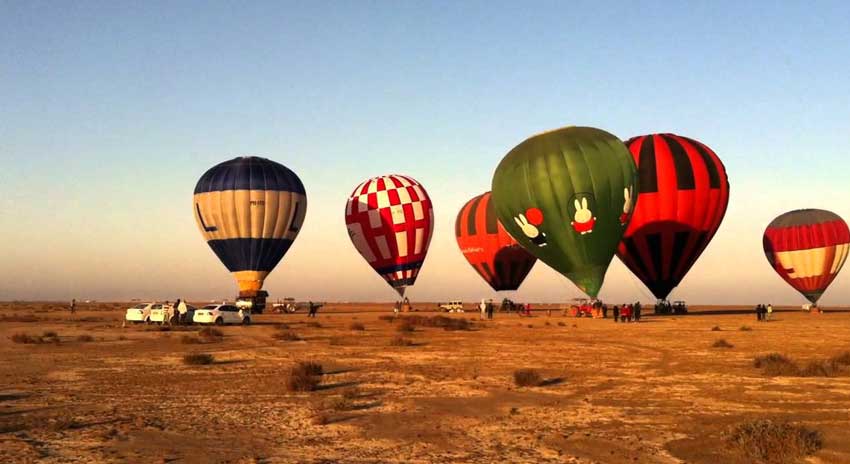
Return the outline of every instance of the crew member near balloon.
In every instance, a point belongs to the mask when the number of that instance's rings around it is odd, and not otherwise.
[[[367,262],[400,296],[404,296],[405,289],[415,283],[427,253],[433,230],[433,210],[431,201],[424,187],[410,176],[393,174],[371,178],[357,186],[346,201],[345,220],[349,236],[356,249]]]
[[[237,280],[240,297],[248,298],[256,296],[263,286],[264,281],[290,248],[300,230],[305,218],[307,202],[304,186],[296,174],[281,164],[265,158],[247,156],[232,159],[214,166],[201,176],[194,191],[193,210],[199,230],[210,247]]]
[[[724,165],[716,154],[707,146],[693,139],[673,134],[650,134],[632,138],[625,142],[637,166],[639,190],[634,211],[617,252],[619,258],[650,290],[659,302],[663,302],[689,271],[712,239],[724,218],[729,198],[729,185]],[[624,191],[628,205],[633,195]]]
[[[492,200],[498,217],[509,234],[530,253],[572,281],[591,298],[596,298],[602,285],[605,274],[631,216],[634,204],[633,195],[638,192],[636,166],[626,146],[616,136],[599,129],[587,127],[565,127],[533,136],[513,148],[498,165],[492,181]]]
[[[763,247],[767,260],[780,277],[812,303],[816,307],[818,300],[833,281],[843,266],[850,250],[850,230],[844,220],[836,214],[829,211],[814,209],[805,209],[788,212],[777,217],[767,227],[763,236]]]

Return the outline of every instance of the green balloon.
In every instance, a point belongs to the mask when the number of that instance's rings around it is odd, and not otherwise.
[[[637,197],[637,169],[628,149],[616,136],[599,129],[587,127],[565,127],[530,137],[510,151],[498,165],[492,181],[492,201],[502,225],[526,250],[568,278],[590,297],[596,297],[602,285],[605,274],[630,219]]]

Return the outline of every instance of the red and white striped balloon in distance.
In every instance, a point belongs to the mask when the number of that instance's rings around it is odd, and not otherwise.
[[[766,228],[763,238],[763,248],[769,263],[783,280],[804,296],[814,305],[818,300],[835,278],[847,259],[850,248],[850,229],[844,220],[836,214],[829,211],[814,209],[804,209],[784,213],[773,220]]]
[[[431,201],[423,186],[412,177],[401,175],[386,175],[368,179],[357,186],[347,200],[345,218],[349,236],[356,249],[376,272],[403,297],[406,288],[414,284],[425,259],[433,232],[433,211]]]

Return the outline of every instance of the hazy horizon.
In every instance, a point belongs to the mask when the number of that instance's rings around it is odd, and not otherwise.
[[[236,283],[202,239],[193,219],[192,192],[198,178],[213,165],[239,155],[263,155],[296,171],[306,187],[308,202],[305,224],[291,249],[265,283],[271,297],[345,301],[393,301],[397,295],[362,259],[348,239],[343,212],[348,193],[367,177],[393,173],[407,174],[423,184],[434,203],[435,225],[430,251],[415,286],[407,291],[413,302],[497,297],[462,257],[454,238],[455,214],[469,198],[488,190],[495,166],[510,149],[532,134],[569,124],[599,127],[624,139],[645,133],[672,132],[698,139],[712,148],[725,164],[731,187],[727,215],[712,243],[670,298],[701,304],[802,304],[806,300],[786,284],[767,263],[761,245],[763,229],[777,215],[798,208],[825,208],[850,221],[850,190],[846,185],[850,139],[850,60],[850,3],[826,2],[773,5],[726,2],[695,4],[540,3],[533,7],[509,3],[430,4],[426,3],[163,3],[78,2],[63,4],[0,1],[0,212],[0,301],[16,300],[233,298]],[[526,301],[564,301],[582,295],[570,281],[538,262],[515,297]],[[652,301],[650,293],[615,257],[599,297],[609,301]],[[820,301],[823,306],[850,304],[850,270],[842,271]]]

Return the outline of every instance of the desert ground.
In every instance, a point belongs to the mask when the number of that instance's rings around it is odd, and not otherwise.
[[[328,304],[314,320],[303,314],[257,314],[251,326],[224,326],[220,336],[199,336],[197,326],[167,328],[148,325],[121,326],[127,303],[83,303],[72,317],[63,303],[0,303],[0,462],[161,462],[522,463],[730,463],[754,461],[729,443],[730,430],[748,421],[767,419],[804,426],[822,434],[822,448],[806,460],[812,463],[850,463],[850,378],[840,373],[829,376],[768,375],[754,366],[754,357],[777,351],[802,364],[835,356],[850,349],[850,312],[836,311],[814,316],[791,308],[774,313],[772,322],[757,322],[748,308],[693,308],[690,315],[645,316],[640,323],[616,324],[610,319],[575,318],[539,309],[530,317],[497,313],[493,321],[481,321],[475,312],[447,316],[470,321],[469,330],[449,330],[392,320],[390,304]],[[288,391],[286,378],[299,361],[321,363],[320,383],[313,391]],[[538,386],[516,386],[514,372],[525,368],[538,370],[543,379]],[[182,358],[191,353],[210,353],[215,360],[209,365],[187,365]],[[411,314],[431,319],[438,313],[420,311]],[[712,346],[722,338],[732,347]]]

